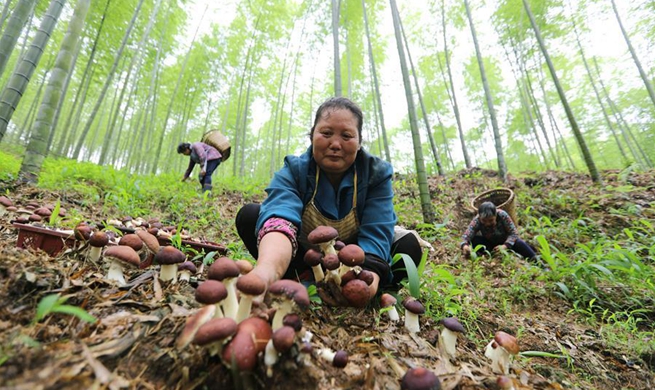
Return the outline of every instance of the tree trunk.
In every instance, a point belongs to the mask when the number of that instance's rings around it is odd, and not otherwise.
[[[400,19],[395,0],[390,0],[391,9],[397,46],[405,91],[413,143],[416,172],[420,195],[421,206],[423,217],[425,223],[434,223],[435,219],[435,212],[431,202],[425,169],[421,141],[417,123],[416,111],[414,105],[410,80],[409,79],[409,74],[406,63],[400,30]]]
[[[498,169],[499,174],[503,181],[507,182],[507,169],[504,157],[504,153],[502,147],[502,142],[498,125],[492,96],[485,70],[482,55],[479,46],[475,29],[468,2],[468,0],[464,0],[465,6],[473,40],[478,64],[484,89],[488,109],[493,132],[497,157]]]
[[[144,0],[140,0],[134,12],[131,20],[126,30],[119,48],[114,58],[114,61],[111,68],[106,76],[105,82],[95,105],[92,110],[90,115],[77,143],[77,145],[73,154],[73,159],[78,159],[79,156],[86,137],[103,102],[107,91],[112,81],[126,45],[139,13]]]
[[[466,168],[469,169],[472,167],[465,140],[464,133],[457,101],[453,79],[447,40],[445,16],[445,9],[444,0],[442,0],[442,23],[443,27],[444,49],[446,64],[451,91],[452,103],[453,108],[457,124],[464,159]]]
[[[334,90],[335,96],[342,96],[342,87],[340,63],[339,44],[339,8],[337,0],[331,0],[332,10],[332,33],[333,37],[334,57]]]
[[[23,59],[19,62],[0,98],[0,142],[5,133],[10,120],[24,93],[37,65],[38,65],[42,55],[58,20],[60,14],[64,6],[65,0],[52,0],[43,18],[40,26],[38,30],[35,34],[31,44]]]
[[[522,0],[525,9],[538,42],[541,51],[545,59],[557,90],[559,96],[562,103],[573,132],[581,151],[591,177],[595,183],[601,183],[601,178],[599,174],[590,152],[567,100],[563,89],[560,83],[554,67],[546,48],[539,29],[535,21],[527,0]]]
[[[366,8],[366,0],[362,0],[364,23],[366,34],[369,58],[374,88],[375,99],[377,108],[377,114],[379,118],[379,123],[381,132],[381,136],[384,147],[384,154],[388,162],[392,163],[388,142],[385,125],[378,80],[373,51]]]
[[[19,0],[14,9],[9,19],[6,27],[0,39],[0,76],[2,76],[7,63],[22,31],[29,17],[32,13],[36,0]],[[5,14],[10,1],[6,0],[5,8],[3,10],[3,15]]]
[[[62,42],[61,48],[57,56],[37,117],[35,127],[31,133],[31,137],[26,149],[26,153],[19,171],[19,176],[26,182],[35,183],[37,179],[47,152],[48,141],[50,132],[54,131],[52,125],[57,107],[62,96],[63,85],[72,67],[72,62],[75,57],[75,52],[85,21],[91,0],[78,0],[72,17],[69,23],[68,30]]]

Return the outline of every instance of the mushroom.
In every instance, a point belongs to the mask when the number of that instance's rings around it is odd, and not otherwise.
[[[273,305],[276,309],[272,323],[273,332],[282,326],[284,317],[293,311],[294,307],[298,307],[302,310],[306,309],[309,305],[309,296],[306,288],[301,284],[295,281],[286,279],[282,279],[275,282],[270,285],[268,292],[274,296],[274,300]]]
[[[165,282],[168,281],[176,282],[177,278],[177,265],[185,261],[186,255],[178,249],[172,246],[165,246],[160,248],[160,249],[155,256],[154,260],[161,265],[159,279]]]
[[[415,367],[407,370],[401,381],[401,390],[440,390],[442,387],[439,378],[432,372],[422,367]]]
[[[91,236],[93,232],[92,228],[85,223],[79,223],[74,229],[74,236],[77,240],[84,241],[88,241]]]
[[[90,236],[89,240],[89,244],[91,248],[89,252],[88,259],[93,262],[97,262],[99,260],[103,247],[107,245],[109,241],[108,235],[103,231],[96,231]]]
[[[236,333],[228,344],[224,348],[222,354],[222,358],[224,362],[228,367],[242,371],[252,371],[257,363],[257,357],[260,352],[263,352],[272,334],[271,326],[268,322],[258,317],[250,317],[238,324]]]
[[[354,244],[350,244],[344,246],[338,253],[338,258],[342,265],[339,274],[341,275],[350,269],[363,265],[365,258],[365,253],[359,245]]]
[[[114,280],[118,282],[119,286],[125,285],[126,283],[123,273],[123,265],[138,267],[140,260],[138,255],[130,246],[112,246],[107,249],[104,254],[105,258],[111,259],[111,261],[107,275],[107,280]]]
[[[399,321],[400,319],[398,312],[395,306],[397,299],[392,295],[388,293],[384,293],[380,298],[380,303],[382,308],[389,309],[386,311],[390,321]]]
[[[496,383],[500,390],[515,390],[516,388],[511,378],[508,377],[503,375],[504,376],[499,376],[496,381]]]
[[[328,271],[328,275],[326,277],[327,280],[333,280],[337,286],[341,285],[341,276],[339,272],[340,262],[337,254],[330,253],[323,256],[323,264]]]
[[[222,281],[227,289],[228,295],[223,305],[224,313],[226,317],[236,319],[236,316],[238,308],[238,302],[236,288],[236,281],[240,274],[239,268],[234,261],[226,257],[219,257],[209,268],[207,278]]]
[[[323,270],[321,266],[322,254],[318,251],[310,248],[304,255],[304,261],[307,265],[311,267],[313,272],[315,282],[321,282],[325,276]]]
[[[494,338],[485,348],[485,356],[492,360],[491,366],[493,372],[506,375],[509,373],[511,355],[515,355],[519,353],[519,346],[516,338],[502,331],[496,331]]]
[[[139,229],[134,232],[136,233],[143,242],[145,247],[144,250],[144,259],[139,267],[143,269],[148,267],[151,265],[155,255],[160,249],[160,245],[157,237],[150,233],[144,230]]]
[[[193,339],[200,326],[207,322],[211,319],[215,317],[215,313],[217,309],[216,305],[211,304],[204,306],[191,316],[187,318],[185,325],[176,342],[176,348],[180,350],[184,349]]]
[[[286,352],[291,349],[295,341],[295,330],[289,326],[283,326],[272,333],[272,337],[268,342],[265,349],[264,362],[267,368],[267,376],[272,378],[272,367],[279,359],[279,355]]]
[[[328,348],[323,348],[318,351],[318,356],[332,364],[335,367],[339,368],[343,368],[347,365],[349,356],[347,352],[343,350],[333,351]]]
[[[238,278],[236,283],[236,287],[241,294],[240,297],[237,313],[235,320],[238,324],[249,317],[252,306],[252,302],[255,297],[265,292],[266,288],[266,281],[263,279],[256,273],[250,273]]]
[[[283,325],[285,326],[289,326],[293,328],[295,332],[299,332],[302,328],[302,320],[298,314],[294,313],[290,313],[283,317]]]
[[[441,333],[441,336],[439,340],[444,351],[450,358],[455,359],[457,354],[456,346],[457,344],[457,337],[458,333],[465,333],[465,329],[456,317],[450,317],[449,318],[445,318],[440,321],[444,327]]]
[[[222,352],[225,341],[234,335],[237,330],[237,323],[231,318],[213,318],[201,325],[196,332],[192,342],[197,345],[207,347],[211,356],[214,356]]]
[[[137,253],[142,249],[144,244],[140,237],[137,234],[133,233],[129,233],[131,234],[126,234],[119,239],[118,244],[119,245],[124,245],[132,247]]]
[[[338,235],[338,231],[334,228],[330,226],[318,226],[308,234],[307,238],[308,242],[314,245],[318,245],[320,249],[325,255],[330,254],[335,254],[337,253],[334,247],[335,242]]]
[[[372,271],[366,270],[361,270],[357,275],[358,279],[363,281],[369,286],[373,283],[374,279],[374,274]]]
[[[189,282],[192,275],[195,275],[197,271],[197,268],[194,263],[188,260],[186,260],[178,265],[177,269],[179,274],[179,280]]]
[[[365,308],[370,298],[370,290],[368,285],[364,281],[357,279],[353,279],[347,283],[342,287],[341,291],[343,295],[351,306],[357,308]]]
[[[195,297],[197,302],[207,305],[211,305],[216,306],[215,317],[223,317],[223,310],[221,310],[221,303],[224,301],[228,294],[227,290],[223,283],[219,281],[210,279],[203,282],[196,288]]]
[[[8,197],[4,196],[0,196],[0,216],[2,216],[7,212],[7,208],[13,206],[13,203]]]
[[[424,314],[425,310],[424,306],[417,300],[412,297],[408,297],[403,300],[403,305],[405,308],[405,327],[408,331],[412,333],[416,333],[420,331],[419,318],[419,314]]]

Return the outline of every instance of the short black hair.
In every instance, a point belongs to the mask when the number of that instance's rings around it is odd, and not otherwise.
[[[359,143],[362,143],[363,114],[361,108],[355,103],[349,99],[344,97],[331,97],[323,102],[316,111],[314,122],[310,132],[310,139],[312,138],[316,125],[326,111],[330,110],[345,109],[349,110],[356,118],[358,123],[357,125],[357,129],[359,137]]]
[[[182,142],[183,143],[179,143],[177,149],[177,153],[180,154],[184,153],[185,151],[190,149],[191,146],[190,143]]]
[[[491,217],[496,215],[497,213],[496,205],[490,201],[486,201],[479,205],[478,210],[479,218],[486,218]]]

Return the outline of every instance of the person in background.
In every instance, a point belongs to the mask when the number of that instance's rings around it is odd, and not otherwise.
[[[189,143],[183,142],[178,145],[177,150],[178,154],[190,156],[190,159],[188,167],[183,177],[182,181],[186,181],[190,175],[195,165],[198,164],[201,170],[198,176],[203,192],[211,191],[212,187],[212,175],[215,170],[220,164],[222,160],[222,155],[217,149],[205,143],[201,142]]]
[[[509,249],[530,260],[534,259],[536,255],[532,248],[524,241],[519,238],[518,231],[514,223],[508,213],[501,209],[497,209],[494,203],[490,202],[484,202],[478,206],[478,213],[470,223],[464,234],[460,245],[462,252],[465,257],[470,257],[472,248],[482,245],[481,250],[485,250],[497,253]]]
[[[249,252],[257,261],[253,271],[270,284],[281,278],[309,281],[314,277],[303,260],[305,252],[311,247],[306,235],[319,225],[328,225],[337,229],[340,240],[347,244],[358,244],[366,254],[363,268],[374,272],[374,281],[369,288],[369,300],[373,298],[381,287],[398,288],[398,284],[406,276],[402,260],[391,266],[392,256],[396,253],[407,253],[417,265],[421,261],[422,249],[414,234],[407,234],[394,243],[394,227],[397,220],[393,205],[392,176],[393,170],[390,164],[366,152],[362,147],[363,114],[360,108],[348,98],[336,97],[327,100],[318,107],[310,134],[311,145],[302,155],[285,157],[283,167],[275,175],[266,190],[268,197],[262,204],[245,204],[236,215],[236,229]],[[331,302],[321,295],[327,304],[335,304],[339,299]]]

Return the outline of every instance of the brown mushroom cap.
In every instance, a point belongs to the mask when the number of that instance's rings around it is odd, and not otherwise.
[[[144,230],[139,229],[134,232],[143,242],[150,252],[156,253],[160,250],[160,245],[157,237]]]
[[[350,269],[341,276],[341,286],[343,286],[352,280],[357,279],[358,279],[358,276],[354,269]]]
[[[187,271],[191,274],[193,275],[197,272],[197,268],[193,262],[186,260],[178,265],[178,271]]]
[[[237,323],[232,318],[226,317],[224,318],[215,318],[211,319],[199,327],[193,339],[194,344],[202,346],[231,337],[237,332]]]
[[[165,247],[160,247],[160,249],[155,256],[154,260],[159,264],[164,265],[169,265],[181,263],[185,261],[186,256],[183,252],[176,248],[172,246],[163,246]]]
[[[366,270],[361,270],[357,276],[358,279],[363,281],[369,286],[373,283],[374,279],[374,274],[372,271]]]
[[[292,327],[288,326],[283,326],[275,331],[272,336],[272,341],[275,348],[278,352],[283,353],[289,350],[293,345],[295,341],[295,335],[296,331]]]
[[[34,214],[40,215],[39,216],[47,218],[51,216],[52,212],[51,210],[45,207],[41,207],[39,208],[35,209]]]
[[[419,302],[419,301],[412,297],[408,297],[403,300],[403,305],[405,309],[414,314],[424,314],[425,312],[425,308],[422,303]]]
[[[361,266],[364,262],[365,258],[365,254],[363,250],[358,245],[354,244],[349,244],[342,248],[338,253],[339,260],[344,264],[350,267]]]
[[[85,224],[80,224],[74,228],[74,235],[76,239],[85,241],[89,239],[93,233],[93,229],[89,226]]]
[[[266,284],[265,280],[261,278],[258,274],[254,273],[249,273],[238,278],[236,284],[236,288],[243,294],[254,296],[260,295],[265,292],[266,288]]]
[[[39,222],[43,220],[43,219],[40,215],[36,214],[31,214],[28,218],[29,221],[35,222]]]
[[[513,355],[518,354],[520,350],[519,345],[517,339],[513,336],[509,334],[502,331],[497,331],[494,337],[494,341],[503,348],[509,353]]]
[[[185,348],[193,339],[200,326],[207,322],[215,316],[216,309],[216,305],[206,305],[201,308],[194,314],[187,318],[185,325],[176,342],[176,346],[179,350]]]
[[[126,264],[139,267],[140,259],[135,250],[128,246],[112,246],[105,250],[104,254],[105,258],[117,259]]]
[[[239,276],[240,272],[239,268],[236,263],[236,262],[226,257],[221,257],[216,259],[213,264],[209,267],[208,272],[208,279],[220,280],[221,281],[227,278],[234,278]]]
[[[388,307],[395,305],[397,303],[397,299],[392,295],[388,293],[383,293],[380,298],[380,302],[381,306],[385,308]]]
[[[328,242],[334,240],[338,237],[338,231],[334,228],[330,226],[317,226],[313,231],[309,233],[307,239],[312,244],[319,244]]]
[[[287,279],[281,279],[271,284],[268,291],[273,295],[282,296],[294,301],[297,306],[303,310],[307,308],[310,302],[307,290],[303,285],[295,281]]]
[[[328,253],[323,258],[323,264],[327,270],[333,271],[338,269],[340,265],[340,262],[338,256],[334,254]]]
[[[351,306],[358,308],[362,308],[366,306],[370,298],[370,290],[368,285],[363,281],[358,279],[354,279],[347,283],[342,287],[342,293]]]
[[[123,236],[122,236],[118,242],[118,245],[124,245],[132,247],[137,252],[142,249],[143,245],[144,245],[142,240],[141,239],[138,235],[134,233],[130,233]]]
[[[449,318],[445,318],[440,321],[444,327],[454,332],[465,333],[466,331],[465,329],[460,322],[459,322],[457,318],[453,317],[447,317]]]
[[[7,207],[13,206],[13,203],[8,197],[4,196],[0,196],[0,205]]]
[[[227,297],[227,290],[223,283],[219,281],[215,280],[206,280],[198,286],[195,293],[195,297],[197,302],[209,305],[210,304],[214,304],[220,302]]]
[[[250,317],[239,323],[237,327],[237,332],[229,343],[224,349],[222,355],[223,361],[230,365],[234,362],[237,368],[242,371],[251,371],[256,367],[258,353],[263,352],[272,335],[272,330],[270,324],[266,321],[258,317]]]
[[[332,363],[333,366],[339,368],[343,368],[347,365],[349,358],[348,354],[346,351],[342,350],[338,350],[335,354]]]
[[[323,257],[322,253],[314,249],[308,249],[303,258],[305,263],[309,266],[315,266],[320,264]]]
[[[109,238],[107,234],[103,231],[97,231],[91,235],[89,239],[89,245],[93,247],[102,247],[107,245],[109,241]]]
[[[283,325],[288,326],[292,328],[297,332],[301,330],[302,328],[302,320],[298,314],[294,313],[290,313],[283,317]]]
[[[439,379],[434,373],[422,367],[416,367],[408,370],[403,377],[401,381],[401,390],[441,390],[441,385]]]

